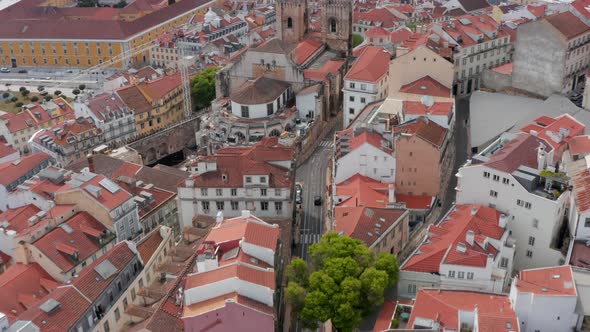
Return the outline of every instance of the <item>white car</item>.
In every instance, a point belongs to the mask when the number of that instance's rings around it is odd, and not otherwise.
[[[6,68],[7,67],[2,67],[1,69],[0,67],[0,72],[3,73],[10,73],[10,69]]]

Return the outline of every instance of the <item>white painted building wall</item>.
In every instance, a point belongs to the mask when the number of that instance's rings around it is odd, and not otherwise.
[[[267,263],[272,266],[274,266],[275,251],[271,249],[263,247],[246,242],[246,240],[242,240],[241,247],[244,252],[245,253],[251,256],[261,260]]]
[[[16,160],[20,158],[20,153],[17,151],[14,152],[5,156],[1,158],[0,159],[0,163],[3,163]]]
[[[338,184],[354,175],[358,173],[384,183],[391,183],[395,182],[396,161],[394,156],[383,151],[368,143],[364,143],[359,147],[336,160],[336,171],[334,179],[335,184]]]
[[[319,91],[312,91],[308,92],[304,91],[296,96],[296,106],[298,113],[299,118],[304,119],[312,119],[316,118],[320,113],[316,110],[320,110],[321,108]]]
[[[515,270],[539,267],[561,265],[565,258],[559,250],[550,248],[551,243],[556,234],[563,219],[565,204],[569,196],[569,191],[564,192],[557,200],[553,201],[529,192],[511,175],[483,165],[472,165],[468,165],[460,168],[457,174],[458,179],[456,200],[457,204],[476,204],[493,206],[498,210],[510,215],[508,227],[516,241],[517,245],[514,263]],[[517,200],[530,203],[530,208],[518,205]],[[490,196],[490,190],[497,192],[497,197]],[[530,237],[534,238],[534,245],[529,245]],[[490,172],[489,178],[484,177],[484,172]],[[494,175],[500,176],[498,181],[493,180]],[[532,252],[532,257],[527,256],[528,251]],[[508,183],[504,184],[502,179],[507,179]]]
[[[235,292],[239,293],[241,295],[273,307],[273,301],[274,293],[272,289],[236,278],[230,278],[197,287],[186,289],[184,295],[185,301],[185,305],[189,305],[200,302],[230,293]]]
[[[367,82],[345,79],[343,91],[343,125],[345,129],[368,104],[375,101],[383,99],[388,95],[388,83],[387,85],[388,74],[385,74],[375,82]]]
[[[578,321],[578,317],[576,310],[577,296],[566,296],[552,295],[544,296],[536,294],[520,292],[517,288],[513,280],[510,291],[509,297],[520,324],[521,332],[552,331],[573,331]]]

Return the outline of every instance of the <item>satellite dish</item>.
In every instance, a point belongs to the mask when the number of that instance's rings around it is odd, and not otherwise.
[[[421,103],[427,107],[429,108],[434,104],[434,100],[432,96],[428,96],[426,95],[421,97]]]

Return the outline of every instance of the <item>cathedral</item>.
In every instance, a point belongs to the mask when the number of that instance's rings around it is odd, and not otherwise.
[[[312,8],[307,0],[277,0],[276,5],[277,19],[276,26],[277,36],[255,47],[250,48],[231,64],[218,71],[216,79],[216,101],[214,109],[222,109],[222,116],[212,120],[209,125],[215,132],[208,135],[215,141],[239,144],[252,144],[267,136],[277,136],[285,132],[293,132],[296,125],[304,122],[327,121],[341,113],[343,80],[351,60],[352,48],[352,15],[353,9],[351,0],[318,0]]]

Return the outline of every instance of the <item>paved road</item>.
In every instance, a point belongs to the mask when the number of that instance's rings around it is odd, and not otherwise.
[[[314,197],[319,195],[323,198],[325,195],[326,177],[326,170],[330,156],[332,152],[332,136],[329,134],[327,139],[319,143],[311,157],[302,165],[296,171],[296,181],[302,184],[303,188],[302,201],[302,212],[300,224],[300,243],[293,254],[299,256],[309,262],[309,257],[308,250],[310,245],[319,241],[324,230],[324,209],[327,208],[322,200],[322,206],[314,206]]]

